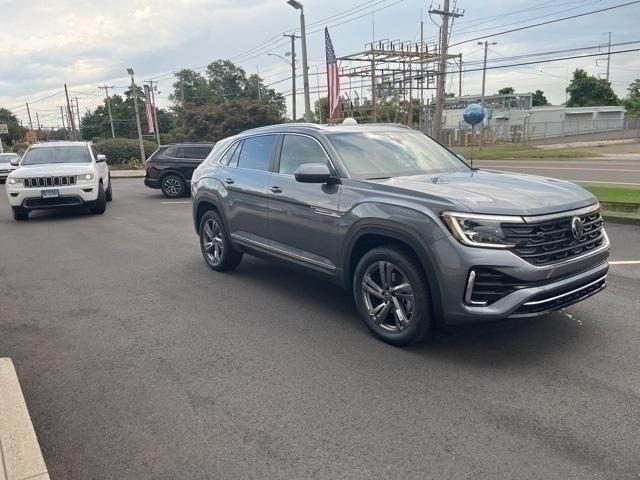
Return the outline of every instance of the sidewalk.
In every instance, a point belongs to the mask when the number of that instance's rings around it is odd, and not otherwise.
[[[145,175],[145,170],[111,170],[111,178],[143,178]]]
[[[0,358],[0,480],[49,480],[49,476],[27,408],[20,386],[12,360],[8,358]]]

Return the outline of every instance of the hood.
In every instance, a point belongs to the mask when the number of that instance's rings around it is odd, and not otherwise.
[[[74,175],[81,175],[92,171],[92,163],[59,163],[57,164],[29,165],[20,167],[12,172],[12,176],[17,177],[57,176]]]
[[[597,202],[594,196],[576,184],[566,181],[538,176],[499,172],[488,171],[456,172],[432,175],[419,175],[367,181],[401,193],[409,193],[427,196],[431,199],[440,199],[459,204],[474,213],[514,215],[536,215],[559,212],[584,207]]]

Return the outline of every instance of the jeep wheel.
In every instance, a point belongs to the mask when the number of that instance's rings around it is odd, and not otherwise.
[[[108,183],[109,185],[105,193],[106,200],[107,202],[111,202],[113,198],[112,189],[112,184],[110,174],[110,172],[108,178]]]
[[[102,183],[100,183],[98,187],[98,196],[92,207],[90,209],[91,214],[103,214],[106,209],[106,194]]]
[[[19,221],[24,221],[28,220],[28,211],[25,209],[21,207],[12,207],[14,220]]]
[[[161,183],[161,190],[165,197],[170,198],[176,198],[181,197],[185,195],[186,187],[184,182],[181,177],[173,174],[170,174],[163,177]]]
[[[426,337],[431,323],[431,305],[428,282],[419,262],[405,249],[391,246],[373,249],[364,255],[356,267],[353,286],[355,300],[359,313],[366,325],[376,336],[389,343],[402,346],[418,342]]]
[[[217,271],[229,271],[234,269],[238,266],[242,259],[242,253],[234,249],[231,243],[226,229],[219,215],[213,211],[207,211],[202,217],[199,228],[200,245],[203,256],[207,264],[213,269]]]

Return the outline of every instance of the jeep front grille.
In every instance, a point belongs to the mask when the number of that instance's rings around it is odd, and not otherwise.
[[[515,224],[503,223],[502,227],[507,241],[515,245],[511,250],[517,255],[534,265],[547,265],[566,260],[584,254],[601,246],[605,241],[602,218],[599,210],[577,216],[582,222],[582,232],[577,239],[573,236],[571,223],[574,216],[570,215],[543,222],[527,224]]]
[[[35,188],[52,187],[59,186],[76,185],[76,176],[51,176],[49,177],[40,177],[24,178],[23,183],[26,188]]]

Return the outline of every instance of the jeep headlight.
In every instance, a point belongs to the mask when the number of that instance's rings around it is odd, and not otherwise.
[[[23,183],[23,178],[9,177],[8,182],[11,185],[19,184]]]
[[[77,176],[78,181],[88,181],[93,179],[94,177],[93,173],[88,173],[84,174],[78,175]]]
[[[485,248],[508,249],[516,245],[506,238],[501,226],[502,223],[524,223],[523,217],[513,216],[483,215],[466,213],[452,212],[443,212],[442,218],[455,238],[463,244],[468,246]]]

